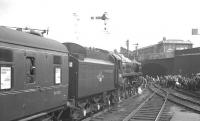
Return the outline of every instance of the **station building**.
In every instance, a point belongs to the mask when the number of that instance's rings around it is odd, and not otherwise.
[[[135,56],[137,60],[142,61],[147,60],[160,59],[169,58],[173,58],[175,54],[174,55],[175,50],[178,50],[191,49],[193,45],[190,40],[184,41],[185,40],[173,39],[166,39],[166,37],[163,37],[163,40],[159,42],[156,44],[149,46],[141,48],[137,50],[133,51],[133,53]]]

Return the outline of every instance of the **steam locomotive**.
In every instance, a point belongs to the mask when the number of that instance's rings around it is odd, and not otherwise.
[[[11,121],[15,120],[26,121],[46,121],[50,120],[57,121],[64,120],[69,117],[76,119],[84,117],[88,114],[95,112],[115,103],[119,100],[120,94],[119,95],[120,82],[122,83],[123,72],[121,59],[116,55],[106,51],[102,52],[94,52],[74,43],[64,43],[62,44],[54,40],[14,30],[4,27],[0,27],[0,102],[1,111],[0,114],[0,121]]]

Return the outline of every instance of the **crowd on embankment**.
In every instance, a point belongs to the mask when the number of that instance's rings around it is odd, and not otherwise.
[[[194,91],[199,91],[200,89],[200,75],[198,74],[193,74],[185,76],[181,75],[171,75],[159,76],[155,77],[147,76],[144,78],[149,82],[153,82],[160,85],[161,86],[167,88],[180,88],[185,90]]]
[[[122,95],[122,97],[129,97],[132,95],[137,94],[141,94],[142,90],[146,87],[148,83],[154,83],[161,86],[161,87],[166,88],[176,88],[191,91],[200,91],[200,74],[192,74],[190,75],[185,75],[187,76],[179,75],[170,75],[158,76],[154,77],[146,75],[147,76],[141,76],[135,77],[131,79],[124,78],[123,85],[121,89],[121,92],[124,92],[120,95]]]

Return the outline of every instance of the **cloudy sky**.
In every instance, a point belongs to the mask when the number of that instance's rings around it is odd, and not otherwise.
[[[139,47],[144,47],[161,41],[164,36],[168,39],[174,39],[191,40],[194,44],[195,47],[200,46],[200,35],[192,36],[191,31],[192,28],[200,28],[200,9],[198,0],[70,0],[0,0],[0,25],[45,29],[49,26],[49,33],[48,38],[56,39],[61,42],[74,42],[86,46],[96,47],[109,50],[118,49],[122,46],[125,47],[125,42],[128,38],[130,41],[130,50],[136,47],[132,44],[139,43]],[[91,20],[91,16],[101,16],[104,12],[108,13],[109,20],[107,22],[108,33],[104,31],[104,22],[101,20]],[[74,17],[73,12],[78,15]]]

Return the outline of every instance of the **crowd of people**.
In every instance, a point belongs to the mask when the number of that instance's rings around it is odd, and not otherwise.
[[[126,98],[136,94],[140,94],[145,87],[149,84],[147,83],[154,83],[159,85],[164,88],[177,88],[185,90],[194,91],[200,91],[200,74],[192,74],[190,75],[185,76],[181,75],[172,75],[158,76],[154,77],[150,76],[141,76],[130,78],[124,78],[123,81],[124,82],[122,88],[121,87],[121,92],[123,92],[121,95]]]
[[[133,76],[135,77],[124,78],[123,81],[123,85],[120,87],[122,87],[121,89],[122,95],[121,93],[122,97],[127,98],[133,95],[141,94],[143,89],[146,88],[147,84],[147,79],[145,77],[141,76]]]
[[[190,75],[185,76],[181,75],[171,75],[161,76],[153,77],[147,76],[144,78],[148,80],[148,82],[153,82],[160,85],[161,86],[167,88],[180,88],[186,90],[195,91],[199,91],[200,89],[200,74],[192,74]]]

